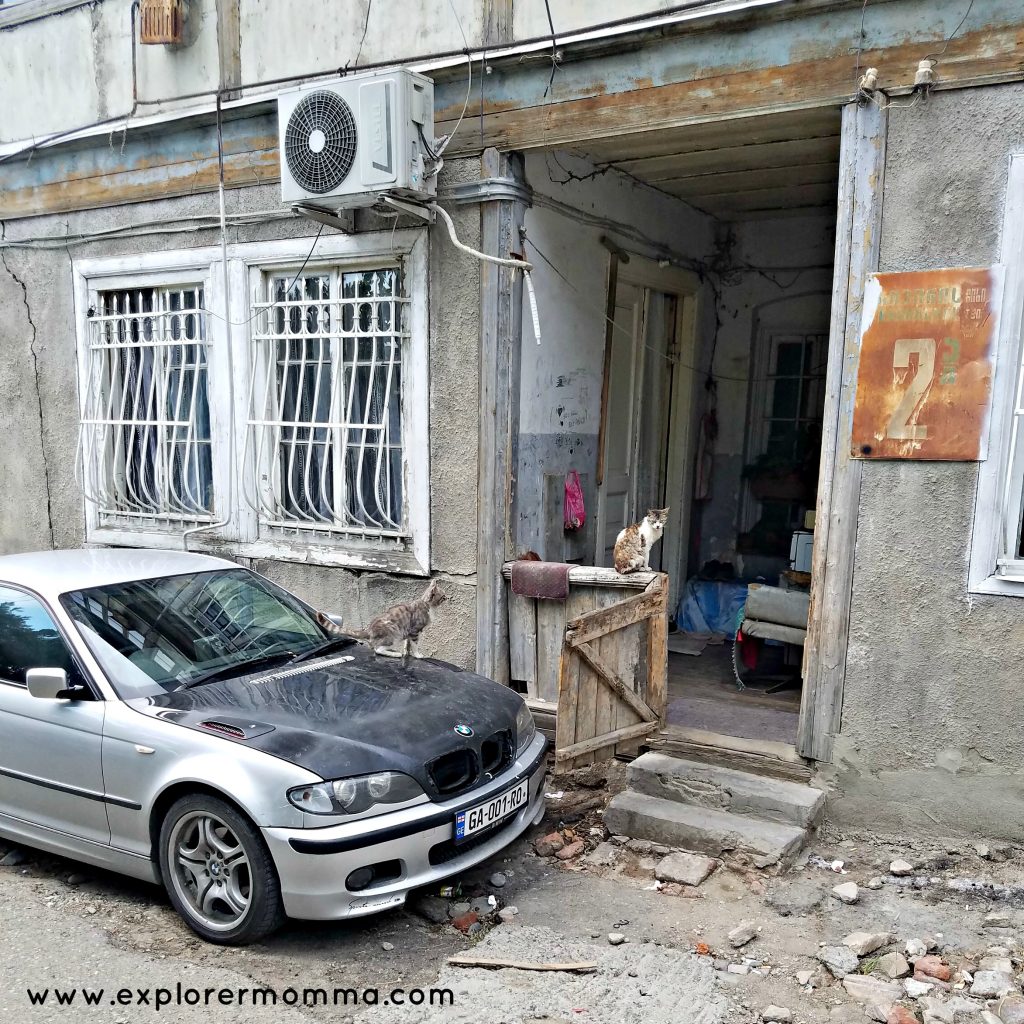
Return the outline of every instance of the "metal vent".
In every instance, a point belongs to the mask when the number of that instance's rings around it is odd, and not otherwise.
[[[289,118],[285,134],[285,156],[290,173],[297,184],[309,193],[324,194],[340,187],[349,173],[355,160],[357,140],[355,120],[349,105],[331,91],[318,90],[307,95],[298,103]]]
[[[205,721],[201,723],[204,728],[230,736],[239,739],[246,739],[245,731],[239,727],[216,721]]]

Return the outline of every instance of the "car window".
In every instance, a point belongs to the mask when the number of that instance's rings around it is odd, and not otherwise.
[[[150,696],[176,689],[212,671],[238,669],[237,675],[245,674],[246,666],[271,657],[303,653],[323,643],[326,637],[311,613],[298,599],[246,569],[199,573],[114,584],[64,594],[62,602],[121,697]]]
[[[0,586],[0,679],[22,685],[26,684],[26,671],[31,668],[63,668],[68,674],[70,685],[82,683],[80,673],[68,647],[46,609],[38,599],[13,588]]]

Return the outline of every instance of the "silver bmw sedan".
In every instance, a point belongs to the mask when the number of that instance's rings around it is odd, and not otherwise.
[[[176,910],[208,942],[242,945],[267,935],[286,918],[341,919],[400,906],[411,890],[457,873],[492,855],[542,817],[546,744],[521,697],[504,686],[432,658],[404,662],[379,657],[349,638],[325,633],[306,603],[257,574],[220,559],[187,553],[95,549],[0,556],[0,837],[164,885]]]

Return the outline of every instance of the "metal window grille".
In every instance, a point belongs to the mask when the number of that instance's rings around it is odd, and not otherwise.
[[[257,480],[254,504],[264,527],[284,533],[305,531],[400,541],[409,534],[404,498],[402,389],[403,359],[409,337],[407,322],[408,298],[402,294],[402,274],[397,266],[357,270],[327,269],[296,276],[287,270],[263,275],[264,300],[255,303],[253,342],[255,353],[249,439]]]
[[[85,494],[96,503],[101,525],[180,529],[213,519],[212,460],[208,395],[207,343],[203,288],[197,285],[99,291],[89,312],[88,358],[81,440]]]

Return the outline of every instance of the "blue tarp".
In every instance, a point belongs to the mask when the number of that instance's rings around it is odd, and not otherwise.
[[[747,583],[732,581],[727,582],[702,580],[695,577],[688,580],[682,593],[676,615],[676,622],[679,629],[687,632],[724,634],[730,639],[735,639],[736,627],[747,597]]]

